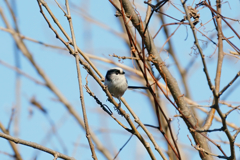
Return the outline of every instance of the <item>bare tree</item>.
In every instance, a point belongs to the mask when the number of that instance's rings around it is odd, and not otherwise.
[[[1,66],[5,66],[2,76],[2,96],[4,100],[0,105],[14,103],[13,107],[2,107],[2,114],[0,119],[1,139],[0,151],[2,158],[11,157],[15,159],[92,159],[191,159],[195,158],[207,160],[216,158],[235,160],[240,157],[238,150],[240,143],[237,137],[240,131],[239,120],[239,86],[240,67],[238,61],[240,53],[239,44],[240,36],[237,30],[239,26],[239,13],[240,2],[236,1],[184,0],[177,1],[165,0],[132,1],[126,0],[92,1],[77,3],[73,1],[58,1],[36,0],[35,3],[12,1],[5,0],[0,10],[1,21],[0,30],[5,35],[1,37],[3,44],[13,41],[13,47],[2,45],[0,62]],[[106,71],[114,65],[125,69],[129,85],[136,84],[121,97],[121,108],[104,84]],[[12,71],[16,74],[14,85],[8,79],[7,73]],[[10,64],[7,56],[8,52],[14,53],[15,63]],[[22,145],[34,148],[27,151],[22,150]],[[119,41],[126,51],[119,51],[118,44]],[[48,131],[41,126],[44,122],[49,124]],[[56,52],[56,55],[47,55],[42,52]],[[36,22],[42,22],[41,27],[33,26]],[[34,16],[32,21],[27,20],[33,12]],[[46,42],[40,41],[42,35],[46,37]],[[9,99],[8,93],[12,98],[15,92],[15,98]],[[31,6],[33,10],[24,11]],[[13,150],[4,148],[9,145]],[[106,48],[114,47],[108,52]],[[109,15],[115,19],[110,21]],[[29,65],[35,72],[28,69]],[[99,44],[105,49],[99,49]],[[40,155],[43,151],[48,154]],[[145,90],[138,90],[139,86]],[[108,24],[103,24],[104,19]],[[79,25],[78,20],[83,21]],[[16,89],[10,89],[13,85]],[[34,125],[30,127],[31,121]],[[29,157],[31,151],[33,156]],[[20,22],[26,19],[23,24]]]

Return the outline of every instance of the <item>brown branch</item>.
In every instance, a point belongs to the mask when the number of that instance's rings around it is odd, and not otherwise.
[[[218,14],[216,17],[217,26],[216,24],[216,29],[218,33],[218,59],[216,72],[215,81],[215,90],[214,99],[212,103],[212,105],[214,105],[218,106],[219,100],[219,96],[218,94],[220,86],[220,82],[222,66],[224,56],[223,49],[223,36],[222,27],[221,18]],[[215,113],[215,108],[212,108],[209,114],[203,127],[205,130],[209,129],[212,123],[213,117]],[[221,13],[221,6],[220,1],[215,2],[218,4],[217,7],[218,12]]]
[[[208,83],[210,89],[213,93],[213,95],[217,94],[215,92],[215,88],[212,83],[209,75],[205,59],[205,55],[204,55],[201,47],[200,47],[198,39],[195,31],[195,27],[192,22],[190,18],[188,10],[186,6],[186,5],[183,0],[181,0],[183,6],[186,13],[186,17],[189,22],[190,26],[194,36],[194,41],[195,39],[194,43],[198,49],[199,53],[200,53],[203,65],[203,69],[205,73]]]
[[[23,35],[22,35],[14,30],[9,29],[1,27],[0,26],[0,30],[13,34],[18,34],[18,36],[22,39],[23,39],[33,42],[40,44],[46,47],[55,48],[53,49],[67,50],[66,48],[61,47],[53,45],[48,44],[34,39],[29,37],[27,37]]]
[[[235,107],[234,107],[226,113],[224,114],[225,120],[229,114],[233,111],[239,108],[240,106],[240,105]]]
[[[224,159],[228,159],[228,157],[224,156],[217,155],[205,150],[202,148],[198,146],[194,146],[192,142],[192,141],[188,135],[188,137],[189,139],[192,147],[193,147],[197,150],[205,153],[205,154],[213,156]]]
[[[57,38],[62,41],[63,44],[69,49],[70,53],[74,55],[74,52],[69,45],[69,43],[67,43],[61,38],[57,32],[51,25],[49,21],[43,12],[41,6],[41,4],[48,10],[48,12],[51,16],[60,29],[63,30],[63,28],[60,28],[61,26],[48,7],[45,1],[42,0],[40,4],[40,1],[39,3],[40,11],[44,17],[47,22],[49,26],[53,31],[56,35]],[[122,108],[118,108],[120,112],[124,117],[127,121],[131,127],[133,131],[138,138],[142,143],[147,150],[152,159],[156,159],[150,147],[149,143],[145,141],[138,131],[137,132],[136,128],[131,120],[129,116]],[[107,89],[102,83],[102,79],[99,79],[92,70],[89,65],[79,58],[79,61],[81,65],[83,65],[86,70],[96,81],[102,88],[105,93],[107,93],[107,95],[109,98],[110,102],[114,104],[117,108],[118,106],[118,105],[114,99],[112,97],[110,93]],[[83,53],[78,47],[78,52],[81,52],[82,55]],[[96,72],[99,73],[98,69]],[[66,34],[66,32],[64,31],[65,33],[63,34]],[[69,42],[72,43],[72,42],[73,41]],[[69,35],[64,35],[67,36]]]
[[[23,160],[20,154],[16,144],[9,140],[10,141],[8,141],[10,145],[13,150],[15,155],[13,156],[18,160]],[[7,131],[1,122],[0,123],[0,129],[1,129],[3,133],[0,132],[0,134],[10,135],[9,134],[8,129]]]
[[[191,95],[187,81],[187,71],[183,69],[179,61],[179,57],[178,59],[175,52],[174,53],[174,48],[171,40],[168,41],[168,46],[169,46],[167,50],[169,50],[168,51],[172,57],[181,76],[182,82],[184,86],[185,93],[184,93],[186,97],[191,98]],[[182,20],[177,20],[179,23],[171,23],[166,24],[164,15],[171,18],[174,18],[170,16],[165,14],[163,8],[159,8],[161,9],[158,11],[160,14],[158,14],[158,18],[159,16],[161,20],[163,25],[160,28],[156,34],[153,38],[154,40],[154,38],[161,29],[163,26],[164,32],[167,38],[170,35],[169,30],[167,26],[171,24],[173,24],[172,25],[181,23],[189,25],[189,23],[180,22]],[[196,111],[192,108],[190,108],[192,111],[195,117],[198,119],[198,117]],[[158,3],[161,0],[157,0]],[[172,4],[171,2],[170,0],[170,4]],[[189,68],[191,67],[187,67],[185,68]],[[176,19],[174,17],[175,21]],[[184,12],[183,13],[184,15]]]
[[[130,8],[133,9],[130,2],[128,1],[121,1],[121,12],[124,20],[125,26],[126,29],[128,34],[131,46],[131,47],[135,48],[132,51],[132,52],[134,56],[138,56],[140,57],[142,62],[143,62],[143,66],[140,65],[138,61],[137,62],[138,66],[143,74],[144,76],[144,78],[147,84],[148,87],[149,85],[149,83],[147,78],[146,69],[147,69],[149,74],[151,75],[155,82],[156,83],[158,83],[156,79],[153,75],[149,68],[147,67],[145,62],[144,59],[144,47],[142,50],[142,54],[141,56],[140,51],[133,39],[134,39],[131,34],[127,25],[127,23],[124,11],[123,10],[123,6],[125,5]],[[176,148],[177,149],[175,149],[166,136],[163,131],[160,124],[161,124],[159,117],[158,108],[156,107],[160,107],[159,108],[163,114],[167,122],[168,122],[168,118],[167,118],[159,104],[157,104],[157,101],[156,96],[154,92],[150,86],[149,88],[151,93],[154,99],[154,101],[157,113],[159,125],[160,126],[159,128],[160,130],[163,134],[169,145],[175,153],[176,157],[177,157],[180,159],[181,159],[179,151],[175,140],[174,140],[171,128],[170,123],[168,123],[168,126],[170,130],[171,136],[172,139]],[[143,24],[139,18],[139,24],[136,26],[143,26]],[[144,43],[143,28],[141,28],[142,35],[142,39]],[[136,14],[135,21],[137,17],[138,17],[134,10],[131,10],[132,12]],[[115,7],[116,9],[120,10],[119,8],[112,3]],[[148,36],[148,32],[146,29],[146,33]],[[133,17],[132,16],[130,20],[132,20]],[[127,13],[125,14],[129,14],[131,13]],[[150,54],[150,56],[154,56],[152,55]],[[143,42],[142,45],[144,45]],[[137,51],[137,53],[134,52]],[[173,105],[175,104],[173,103],[172,103]],[[124,4],[125,3],[127,4]]]
[[[65,4],[67,9],[67,14],[64,12],[68,20],[71,32],[72,40],[73,40],[74,54],[76,62],[76,66],[77,70],[78,81],[80,96],[80,100],[82,108],[82,109],[84,120],[86,135],[90,148],[92,154],[92,158],[95,160],[97,160],[98,159],[96,154],[95,151],[94,146],[91,139],[90,129],[89,128],[87,116],[85,104],[84,99],[84,95],[82,85],[81,72],[79,62],[80,56],[79,58],[78,51],[75,36],[72,21],[72,17],[71,17],[69,5],[68,0],[65,0]]]
[[[110,93],[107,88],[101,81],[87,64],[80,59],[80,62],[84,67],[89,74],[95,79],[98,84],[106,94],[108,98],[109,101],[116,106],[120,113],[126,119],[128,123],[131,127],[132,131],[136,136],[142,143],[148,152],[150,156],[152,159],[156,159],[150,147],[150,145],[141,135],[138,131],[135,126],[131,120],[129,115],[122,109],[122,107],[119,108],[118,106],[119,106],[117,102],[115,101]]]
[[[34,67],[38,73],[44,80],[46,84],[47,87],[58,97],[59,101],[63,103],[68,110],[70,114],[72,114],[83,129],[84,127],[84,123],[80,116],[79,116],[75,110],[70,104],[68,101],[62,94],[55,86],[50,80],[44,72],[36,63],[34,59],[26,46],[22,40],[18,38],[18,34],[14,34],[13,32],[12,36],[18,46],[18,47],[26,58],[28,58],[28,59]],[[96,135],[91,132],[92,134],[92,138],[96,145],[97,149],[101,151],[105,156],[108,159],[113,159],[110,157],[112,157],[108,150],[105,148],[97,138]],[[62,41],[65,46],[69,49],[70,53],[74,53],[72,49],[69,44],[70,43],[65,42],[58,34],[57,31],[52,28],[57,37]],[[11,29],[12,31],[12,28],[6,19],[7,18],[3,18],[7,29]],[[43,17],[46,18],[46,21],[49,22],[42,10],[40,3],[39,1],[40,12],[43,14]],[[48,23],[50,28],[52,27],[50,23]]]
[[[166,160],[167,159],[163,153],[160,149],[160,148],[157,143],[155,139],[154,139],[152,134],[150,134],[152,133],[148,131],[146,127],[140,120],[138,116],[137,116],[126,102],[124,98],[121,98],[122,101],[126,107],[130,112],[132,116],[133,116],[136,123],[138,123],[139,127],[140,125],[143,130],[144,130],[148,137],[152,142],[155,148],[161,156],[163,159],[164,160]]]
[[[198,109],[207,114],[209,113],[207,110],[201,107],[199,107],[198,108],[198,104],[190,99],[189,99],[185,97],[185,101],[189,104],[191,104],[195,106],[196,108],[197,106],[197,110]],[[234,129],[238,129],[238,125],[237,127],[234,123],[227,122],[226,120],[226,124],[230,127]],[[214,117],[213,118],[217,121],[221,123],[222,123],[221,117],[220,119],[218,116],[214,115]]]
[[[113,115],[113,114],[108,107],[108,109],[105,108],[107,107],[103,104],[102,103],[94,94],[90,89],[87,84],[84,86],[84,87],[89,95],[94,98],[97,104],[99,104],[102,109],[109,115],[123,128],[129,132],[132,133],[132,130],[131,130],[125,126],[114,116]]]
[[[143,22],[141,22],[131,4],[128,0],[123,0],[123,3],[122,3],[126,13],[132,19],[130,19],[135,28],[136,28],[142,37],[144,37],[145,36],[144,41],[145,46],[148,51],[148,54],[152,55],[154,57],[154,61],[157,61],[157,63],[153,63],[158,71],[161,75],[162,76],[171,92],[176,103],[179,108],[178,111],[179,111],[183,114],[185,118],[183,118],[186,122],[187,125],[190,125],[190,127],[197,127],[197,122],[196,120],[187,107],[179,88],[176,81],[172,76],[168,69],[164,64],[157,51],[156,46],[155,46],[151,37],[148,31],[147,30],[144,36],[143,33],[145,25]],[[201,143],[201,147],[202,146],[208,150],[208,147],[206,142],[202,140],[203,138],[198,134],[193,134],[194,137],[197,143]]]
[[[76,160],[73,158],[68,156],[61,153],[55,151],[46,147],[40,145],[36,143],[27,141],[17,138],[11,136],[0,132],[0,137],[1,137],[17,144],[22,144],[33,148],[36,149],[40,150],[53,155],[54,157],[57,154],[59,158],[62,158],[68,160]]]
[[[238,128],[236,132],[233,136],[233,137],[234,143],[237,136],[240,132],[240,128]],[[239,145],[238,147],[240,147]]]
[[[56,124],[52,121],[50,116],[47,116],[47,114],[44,114],[49,122],[51,126],[52,127],[47,130],[49,131],[46,131],[44,138],[39,143],[40,145],[45,146],[46,146],[48,142],[49,143],[53,135],[54,133],[59,142],[61,144],[65,154],[66,152],[67,154],[67,148],[64,143],[60,136],[61,135],[56,134],[57,132],[56,128],[57,129],[60,129],[64,124],[66,121],[70,116],[71,115],[67,112],[65,112],[61,117]],[[36,159],[40,153],[40,151],[39,150],[35,150],[35,152],[33,154],[32,159]]]
[[[48,6],[48,4],[43,0],[37,0],[41,7],[41,5],[43,5],[53,20],[54,22],[58,27],[67,39],[69,42],[69,44],[73,45],[73,42],[69,35],[67,33],[59,22],[57,18],[54,15]],[[89,64],[96,72],[98,75],[102,80],[103,82],[104,78],[102,75],[95,66],[89,59],[81,50],[79,47],[77,49],[78,51],[81,55]]]
[[[227,115],[233,110],[235,109],[233,109],[228,112],[228,114],[223,114],[219,107],[219,96],[218,94],[220,86],[220,81],[222,64],[224,55],[223,50],[223,38],[228,41],[228,39],[224,38],[224,36],[222,30],[222,25],[221,21],[223,20],[224,21],[228,24],[224,19],[222,15],[221,14],[221,0],[216,0],[216,4],[217,10],[216,12],[210,5],[208,5],[206,1],[203,2],[211,11],[217,14],[217,20],[216,18],[217,24],[216,28],[218,32],[218,62],[216,74],[215,83],[216,87],[214,96],[214,100],[213,103],[215,107],[214,107],[215,109],[212,109],[209,116],[208,116],[211,120],[216,109],[219,115],[221,117],[223,126],[222,127],[230,143],[230,147],[231,155],[229,158],[234,160],[236,159],[235,152],[234,143],[234,139],[227,127],[226,120]],[[234,32],[239,38],[240,38],[237,33],[236,34],[232,27],[228,25]],[[205,126],[204,127],[205,129]]]

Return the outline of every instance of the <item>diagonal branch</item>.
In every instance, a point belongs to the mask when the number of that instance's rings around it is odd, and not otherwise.
[[[234,80],[238,80],[237,79],[240,75],[240,70],[233,79],[233,80],[229,82],[229,84],[222,89],[219,93],[218,96],[220,97],[223,93],[224,92],[236,81]]]
[[[36,143],[27,141],[17,138],[11,136],[0,132],[0,137],[1,137],[8,140],[18,144],[22,144],[36,149],[40,150],[53,155],[54,157],[57,154],[59,158],[62,158],[68,160],[75,160],[75,159],[66,155],[62,154],[58,152],[48,148],[40,145]]]

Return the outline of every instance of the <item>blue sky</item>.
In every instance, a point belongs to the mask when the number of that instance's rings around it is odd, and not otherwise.
[[[48,111],[48,115],[53,120],[56,125],[59,123],[58,134],[64,141],[67,151],[66,153],[55,136],[48,140],[45,146],[78,159],[91,159],[91,154],[88,145],[84,130],[79,126],[74,118],[68,114],[68,112],[64,106],[56,100],[56,96],[47,88],[37,84],[21,75],[20,100],[20,105],[19,138],[41,144],[47,132],[52,128],[45,115],[30,104],[29,100],[34,96]],[[83,1],[73,3],[80,8],[75,9],[72,5],[70,6],[77,43],[80,48],[85,52],[101,57],[107,58],[119,63],[117,59],[107,56],[110,54],[116,54],[120,56],[130,56],[129,48],[122,39],[100,26],[85,19],[82,15],[86,15],[120,33],[122,32],[118,19],[114,16],[115,10],[111,4],[106,0],[94,1]],[[79,97],[78,84],[74,57],[69,55],[67,51],[49,48],[34,42],[24,40],[24,41],[37,63],[51,80],[58,88],[76,110],[82,117],[81,107]],[[191,59],[196,58],[196,63],[189,70],[188,77],[189,75],[188,83],[192,99],[202,105],[211,105],[213,97],[209,89],[203,69],[201,60],[199,55],[194,54],[191,49],[193,45],[193,38],[192,33],[189,27],[181,26],[171,39],[176,54],[182,67],[186,69]],[[114,156],[131,135],[119,126],[105,113],[100,108],[90,96],[85,92],[85,99],[90,126],[101,141],[110,151]],[[31,1],[23,0],[21,2],[16,0],[16,7],[17,19],[21,34],[47,44],[64,47],[62,43],[58,40],[50,29],[40,13],[37,1]],[[6,127],[10,118],[12,108],[16,103],[16,73],[8,68],[0,64],[0,105],[1,109],[0,116],[0,122]],[[15,52],[19,55],[20,69],[43,83],[43,80],[30,63],[20,52],[15,49],[14,41],[9,33],[0,30],[0,60],[9,64],[15,66],[14,56]],[[148,98],[137,91],[129,90],[123,96],[139,117],[143,123],[148,124],[157,125],[156,118]],[[181,119],[173,117],[177,112],[165,99],[163,102],[169,117],[173,118],[172,124],[175,129],[175,134],[179,133],[178,138],[179,143],[184,146],[189,145],[184,150],[184,154],[191,156],[191,159],[200,159],[198,154],[194,149],[190,147],[190,143],[187,137],[190,134]],[[142,145],[135,136],[124,149],[120,152],[119,159],[151,159]],[[223,62],[221,82],[220,88],[223,88],[236,74],[240,68],[240,64],[237,59],[226,56]],[[209,72],[212,82],[214,82],[217,60],[217,53],[210,57],[215,49],[215,45],[209,42],[206,47],[201,42],[206,59]],[[114,111],[114,115],[123,123],[128,126],[124,118],[118,115],[114,110],[111,103],[107,102],[105,94],[93,79],[88,75],[89,86],[98,98],[109,106]],[[240,14],[239,9],[240,5],[240,1],[228,1],[228,3],[223,3],[223,16],[239,19]],[[166,52],[159,54],[169,66],[169,69],[179,84],[181,90],[184,94],[184,88],[182,84],[181,79],[173,60]],[[70,35],[69,25],[61,10],[57,6],[53,0],[48,0],[47,3],[66,31]],[[237,80],[233,86],[234,91],[229,90],[224,94],[229,94],[226,101],[231,102],[235,105],[239,105],[240,80]],[[32,148],[21,145],[18,146],[24,159],[29,160],[34,157],[36,150]],[[180,12],[170,5],[165,5],[165,12],[180,20],[185,16]],[[92,60],[104,76],[108,68],[116,66],[96,60]],[[149,129],[157,140],[159,146],[166,150],[166,145],[160,132],[150,128]],[[150,32],[154,35],[161,25],[160,21],[154,16],[150,23]],[[144,19],[146,6],[143,1],[134,1],[142,19]],[[12,154],[13,153],[8,143],[5,139],[0,138],[0,150]],[[226,37],[235,36],[231,40],[235,45],[239,46],[239,40],[230,29],[225,29],[224,33]],[[162,30],[156,38],[155,43],[160,49],[166,39]],[[206,23],[211,16],[208,10],[205,8],[200,11],[202,23]],[[238,125],[239,119],[239,110],[229,115],[227,120]],[[13,27],[13,22],[10,14],[4,2],[0,0],[0,6]],[[225,134],[221,132],[207,134],[214,140],[218,139],[227,140]],[[213,23],[211,22],[206,25],[205,33],[210,35],[215,33]],[[47,153],[39,152],[38,160],[47,159],[53,159],[53,157]],[[140,85],[139,83],[129,78],[133,73],[125,71],[130,85]],[[239,23],[235,22],[229,21],[237,32],[240,28]],[[228,145],[222,143],[222,148],[228,155],[230,154]],[[123,60],[122,64],[132,67],[132,60]],[[233,49],[224,42],[224,52],[228,52]],[[87,72],[81,67],[83,82],[84,85]],[[221,127],[221,123],[214,121],[212,129]],[[209,145],[215,154],[220,154],[215,146]],[[177,25],[168,27],[171,34],[177,28]],[[180,1],[174,0],[173,3],[182,10],[180,5]],[[12,159],[3,154],[0,154],[0,159]],[[227,112],[229,108],[222,105],[221,108],[223,112]],[[203,120],[207,115],[199,111],[199,115]],[[14,122],[10,130],[11,135],[14,135]],[[157,153],[152,145],[152,148],[158,160],[161,159]],[[6,28],[1,18],[0,17],[0,27]],[[206,41],[206,38],[198,34],[198,39]],[[105,158],[97,151],[97,155],[100,160]],[[166,18],[167,23],[171,23],[176,21]],[[240,157],[238,150],[240,150],[236,148],[237,157]],[[193,1],[187,1],[187,5],[191,5]],[[240,138],[237,138],[236,143],[240,143]],[[65,1],[59,1],[59,3],[64,5]],[[217,42],[216,36],[211,39]],[[51,21],[54,27],[57,28],[55,24]],[[75,147],[76,143],[80,146]],[[34,114],[31,116],[30,111]],[[46,9],[44,11],[47,16]],[[167,49],[168,45],[164,47]]]

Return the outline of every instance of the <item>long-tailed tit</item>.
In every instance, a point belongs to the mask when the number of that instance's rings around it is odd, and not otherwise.
[[[134,89],[148,89],[147,87],[133,86],[128,86],[128,83],[125,76],[125,73],[121,68],[117,67],[116,68],[112,68],[108,70],[106,74],[105,79],[104,86],[105,84],[108,88],[108,89],[112,96],[116,97],[119,101],[119,107],[121,106],[121,102],[120,99],[123,95],[125,91],[129,88]]]
[[[128,86],[128,84],[125,76],[125,72],[120,68],[116,67],[117,68],[112,68],[108,70],[106,74],[105,79],[104,85],[106,85],[107,86],[109,91],[113,97],[116,97],[119,101],[119,107],[121,106],[121,102],[120,99],[123,95],[126,90],[127,90]]]

